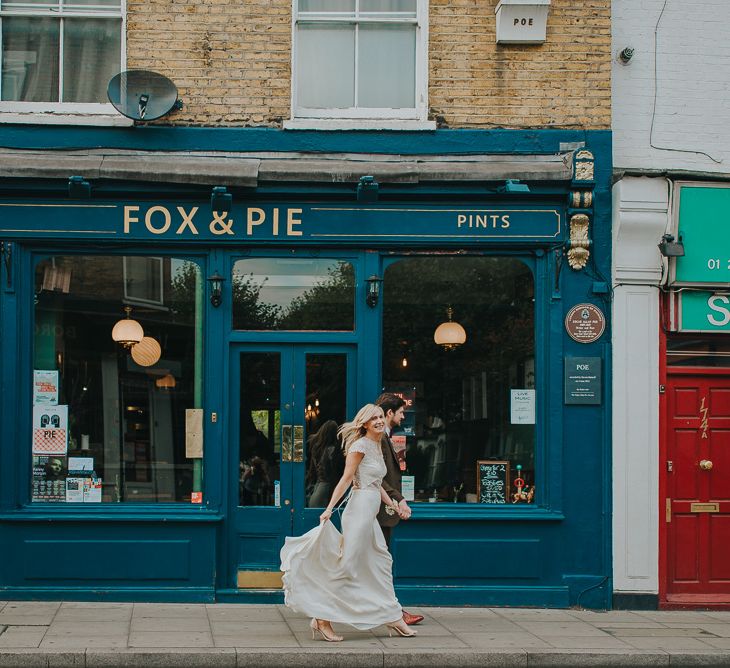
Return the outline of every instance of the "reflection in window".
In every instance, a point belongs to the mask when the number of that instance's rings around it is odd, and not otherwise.
[[[694,335],[678,335],[674,334],[667,339],[667,365],[672,366],[690,366],[730,367],[730,344],[725,337],[714,334],[702,336]]]
[[[233,321],[235,329],[268,330],[352,330],[354,326],[354,301],[355,285],[354,268],[352,263],[331,259],[269,258],[242,259],[235,263],[233,271]]]
[[[513,503],[519,490],[514,481],[524,480],[517,503],[534,502],[535,462],[535,404],[534,285],[531,270],[521,261],[509,258],[465,257],[432,258],[407,258],[390,265],[384,273],[383,350],[383,390],[399,393],[407,401],[406,418],[393,440],[406,475],[414,476],[414,501],[484,503]],[[448,351],[434,342],[436,326],[448,320],[447,309],[451,306],[453,317],[466,331],[466,342]],[[489,462],[505,462],[504,469],[501,464],[492,467]]]
[[[279,477],[281,418],[281,362],[279,353],[242,353],[240,357],[239,456],[239,506],[274,506],[276,501],[275,490]]]
[[[146,340],[127,350],[110,337],[115,324],[125,316],[122,310],[129,285],[123,256],[56,256],[38,261],[35,273],[34,397],[32,496],[34,501],[77,502],[191,502],[193,492],[201,492],[202,461],[186,457],[186,409],[202,407],[202,276],[198,264],[174,258],[134,258],[138,266],[156,266],[158,271],[137,273],[139,295],[159,295],[160,304],[132,306],[131,317],[142,326]]]

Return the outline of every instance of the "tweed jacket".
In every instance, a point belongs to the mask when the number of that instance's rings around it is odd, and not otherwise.
[[[403,499],[401,477],[402,475],[398,461],[389,436],[384,431],[381,441],[381,448],[387,471],[382,483],[383,488],[390,497],[398,503]],[[398,523],[400,519],[397,513],[390,515],[386,513],[385,506],[382,502],[377,517],[378,523],[382,526],[394,526]]]

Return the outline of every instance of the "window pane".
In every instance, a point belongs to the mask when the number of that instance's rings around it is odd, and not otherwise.
[[[305,413],[307,442],[305,492],[308,507],[324,508],[329,501],[333,490],[344,471],[344,458],[337,432],[339,425],[346,421],[347,376],[347,360],[345,354],[318,354],[306,353],[306,400]]]
[[[124,258],[124,294],[125,300],[163,304],[162,284],[163,258],[155,257],[145,257],[129,256]]]
[[[240,372],[239,485],[239,506],[273,506],[275,502],[275,485],[279,479],[281,403],[280,393],[281,381],[281,362],[279,353],[243,353],[240,357]]]
[[[415,16],[417,8],[417,0],[360,0],[359,8],[361,13],[378,12],[406,12]]]
[[[2,21],[2,101],[51,102],[58,101],[59,73],[59,36],[60,24],[58,20],[42,18],[4,17]]]
[[[299,0],[299,12],[355,12],[355,0]]]
[[[383,390],[397,393],[407,400],[406,418],[394,436],[394,447],[405,452],[404,474],[414,476],[415,501],[478,503],[480,486],[500,484],[500,477],[509,469],[510,484],[502,477],[500,494],[481,496],[499,503],[513,503],[518,473],[525,483],[520,503],[532,503],[535,477],[535,369],[533,276],[526,264],[510,258],[408,258],[389,266],[384,274],[383,353]],[[434,343],[435,328],[448,320],[447,307],[453,308],[452,320],[463,327],[467,340],[450,351]],[[495,478],[484,483],[484,475],[477,475],[479,461],[486,468],[493,462],[506,462],[505,472],[494,466]]]
[[[108,7],[121,8],[121,0],[69,0],[63,2],[63,5],[67,10],[75,7],[85,8],[89,6],[98,6],[106,8]]]
[[[108,101],[106,93],[109,80],[120,71],[121,45],[121,19],[97,19],[76,18],[64,20],[64,69],[63,102],[91,102],[102,103]]]
[[[297,106],[308,108],[348,108],[354,106],[354,63],[355,27],[350,25],[327,26],[319,25],[299,25],[297,33],[298,44],[297,61]]]
[[[300,259],[256,258],[236,261],[233,271],[233,320],[235,329],[270,330],[278,329],[291,330],[352,330],[354,326],[354,269],[351,263],[329,259]]]
[[[369,108],[415,108],[415,64],[416,26],[374,25],[363,24],[359,29],[358,71],[359,77],[358,106]]]
[[[131,317],[141,325],[148,339],[128,350],[112,340],[111,331],[123,317],[124,289],[123,258],[119,256],[58,256],[38,262],[35,277],[34,393],[32,499],[36,501],[79,502],[191,502],[191,492],[200,490],[201,460],[186,456],[186,409],[202,408],[202,319],[203,279],[199,265],[187,261],[167,258],[162,261],[165,302],[161,307],[133,308]]]

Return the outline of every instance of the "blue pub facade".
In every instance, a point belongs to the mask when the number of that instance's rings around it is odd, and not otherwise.
[[[339,132],[147,127],[100,129],[4,126],[0,161],[0,423],[0,598],[281,602],[278,553],[284,539],[313,527],[341,466],[331,430],[384,391],[397,392],[406,400],[406,419],[395,439],[413,518],[399,525],[393,539],[396,591],[405,605],[512,605],[609,607],[612,588],[610,544],[610,131],[530,131]]]

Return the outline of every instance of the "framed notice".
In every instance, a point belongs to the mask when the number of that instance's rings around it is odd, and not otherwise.
[[[510,463],[507,461],[485,460],[478,460],[476,464],[477,484],[477,500],[479,503],[492,504],[506,504],[509,495],[510,485]]]

